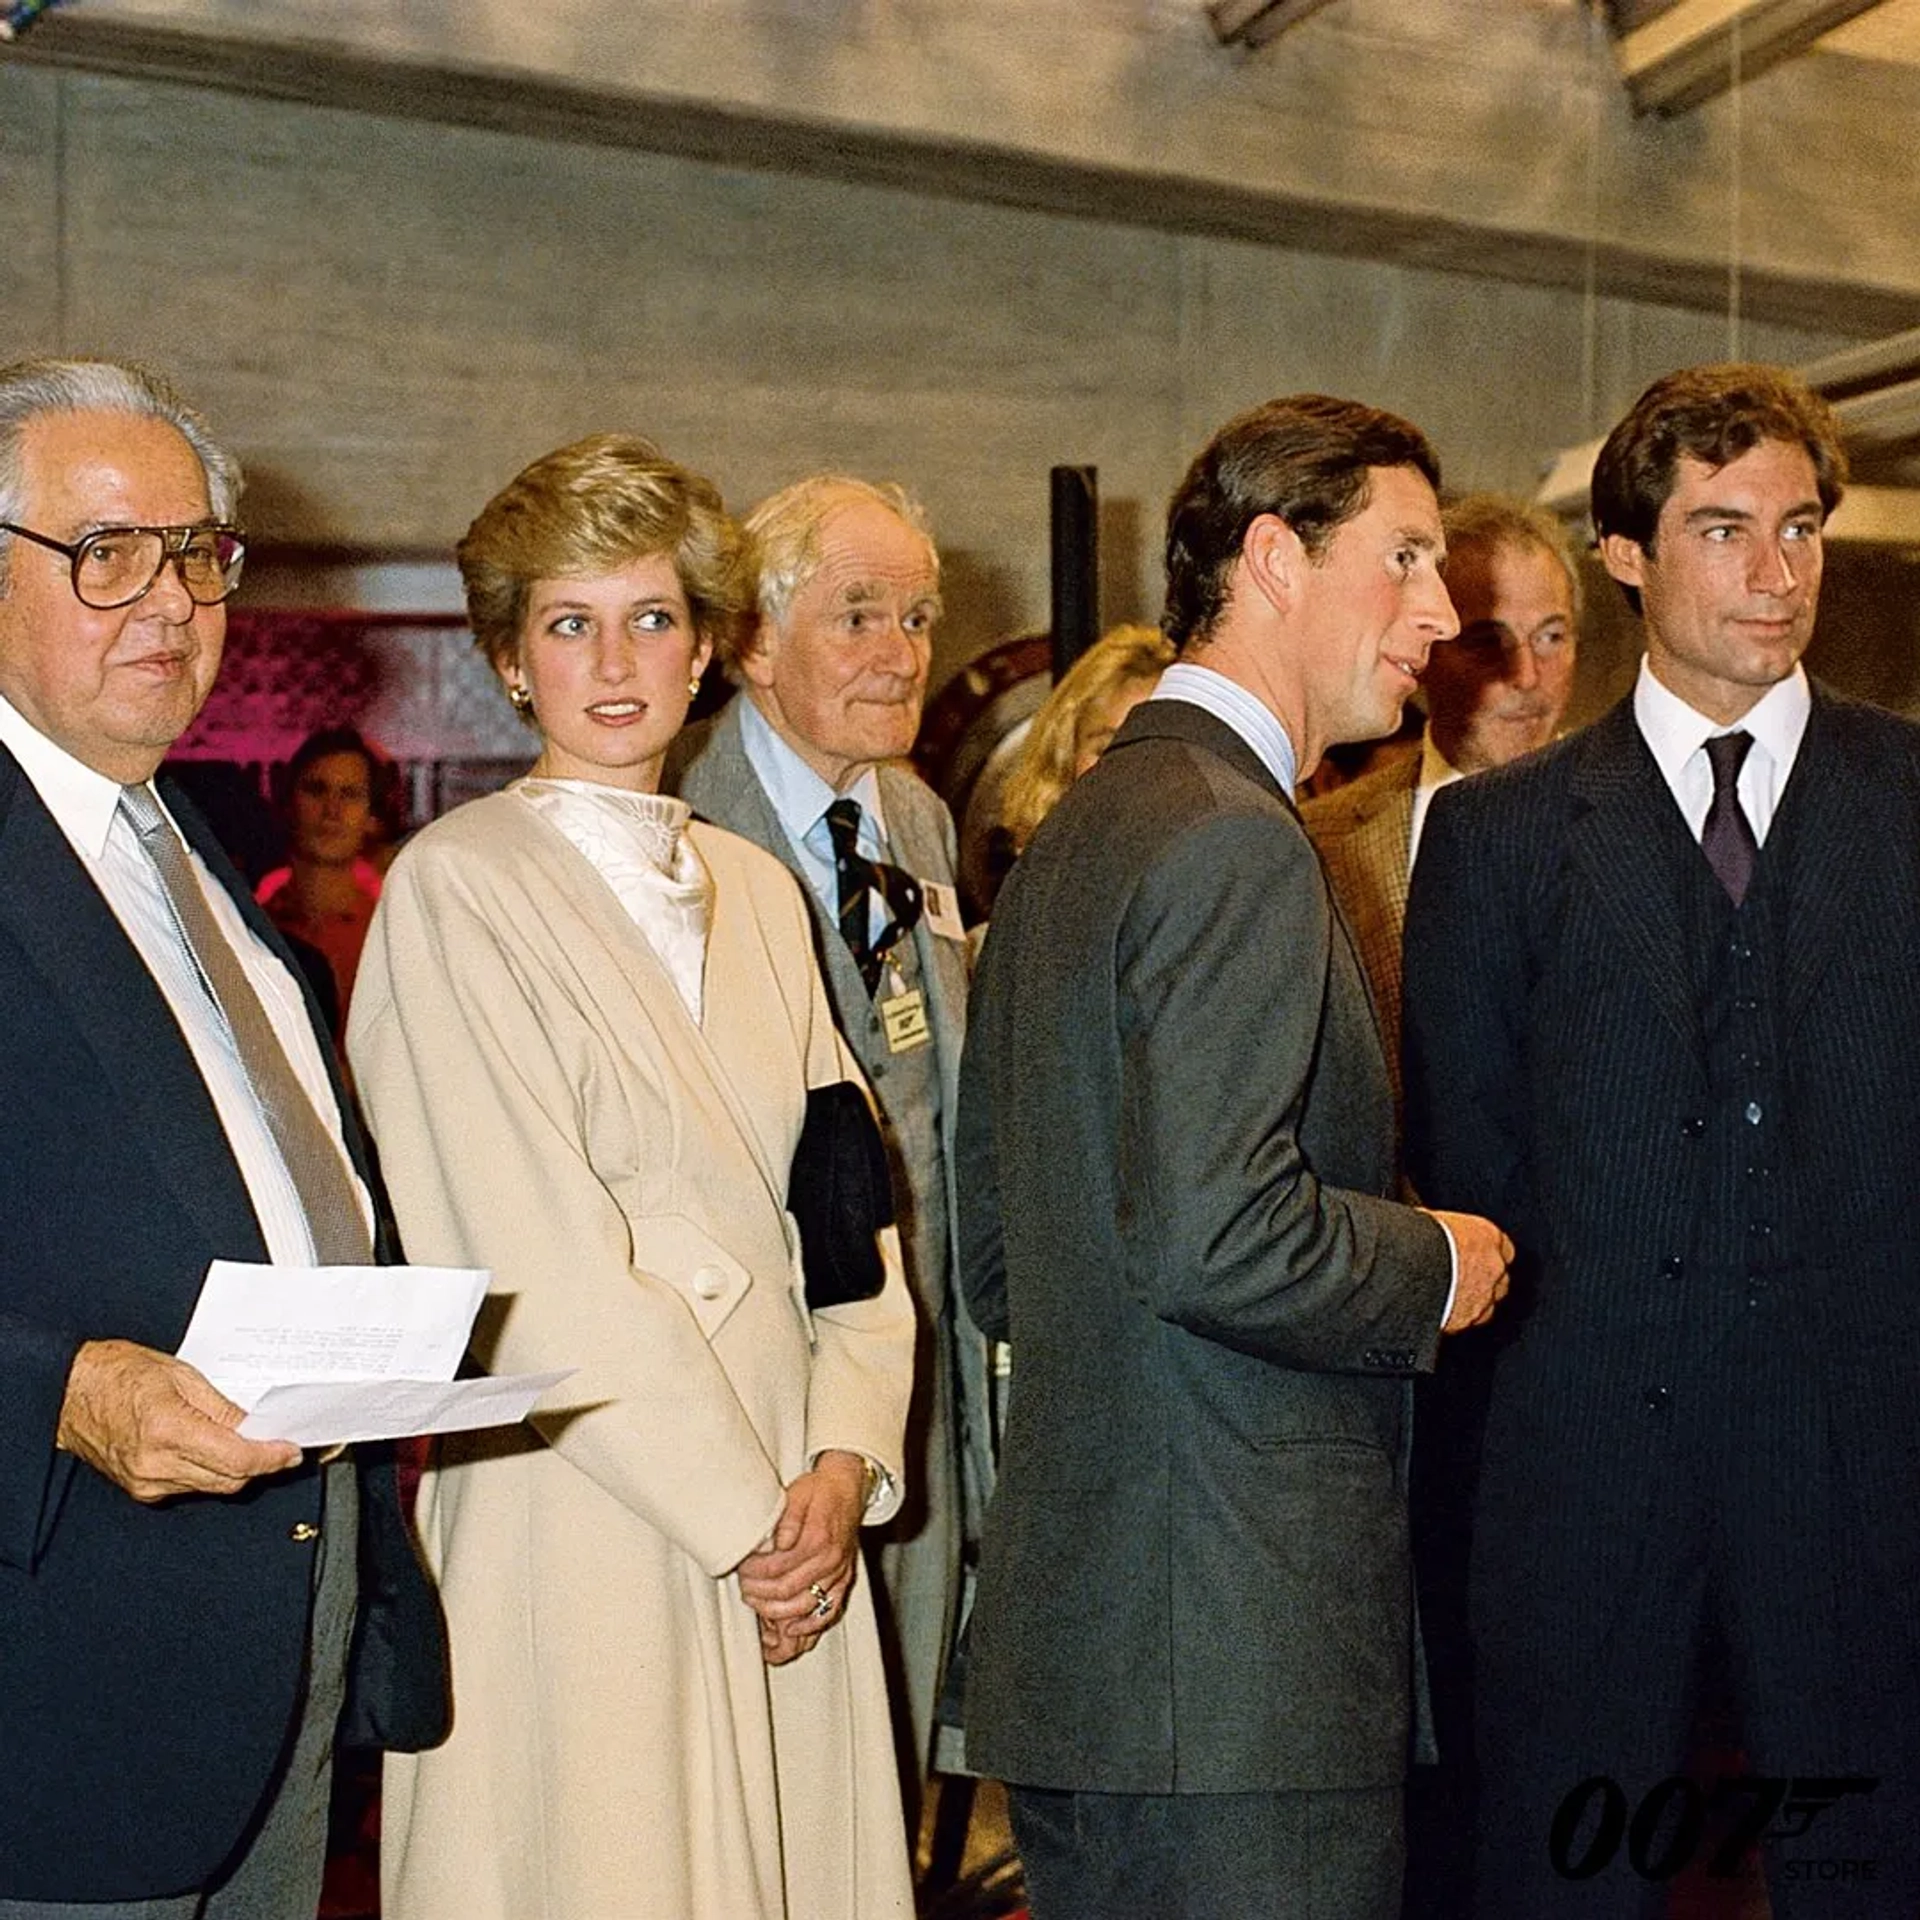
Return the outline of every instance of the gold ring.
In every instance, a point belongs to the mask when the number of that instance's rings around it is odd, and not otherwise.
[[[835,1603],[833,1596],[818,1583],[810,1583],[809,1591],[814,1597],[817,1603],[812,1612],[812,1617],[823,1618],[832,1613]]]

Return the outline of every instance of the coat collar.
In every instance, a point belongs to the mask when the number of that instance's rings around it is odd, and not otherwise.
[[[1153,739],[1175,740],[1213,754],[1297,812],[1293,796],[1285,791],[1253,749],[1226,722],[1185,700],[1151,698],[1137,704],[1120,727],[1108,749],[1109,754],[1137,742]]]

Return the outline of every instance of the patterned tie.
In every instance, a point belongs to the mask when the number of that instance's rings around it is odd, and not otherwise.
[[[1704,744],[1713,772],[1713,796],[1703,827],[1701,846],[1712,869],[1736,907],[1742,904],[1752,878],[1758,851],[1755,835],[1737,794],[1738,773],[1753,742],[1749,732],[1737,731],[1708,739]]]
[[[293,1068],[238,957],[221,930],[195,876],[183,846],[148,786],[124,787],[119,805],[162,882],[178,938],[213,1006],[226,1023],[238,1059],[261,1108],[306,1215],[317,1258],[323,1264],[366,1264],[372,1256],[370,1236],[347,1165]]]
[[[863,810],[855,799],[843,797],[830,804],[825,815],[833,848],[838,885],[838,926],[855,960],[869,996],[877,989],[887,951],[917,924],[924,907],[919,884],[901,868],[868,860],[857,848]],[[889,918],[877,940],[870,940],[871,897],[878,892]]]

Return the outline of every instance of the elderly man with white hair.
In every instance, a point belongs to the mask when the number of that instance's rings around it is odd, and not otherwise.
[[[936,1705],[958,1610],[964,1542],[975,1534],[991,1476],[986,1352],[952,1286],[952,1136],[967,987],[967,947],[954,887],[954,827],[945,805],[904,763],[919,726],[940,602],[940,563],[921,508],[902,489],[824,473],[797,481],[763,501],[746,520],[757,571],[756,620],[720,645],[723,667],[742,692],[713,724],[689,733],[677,765],[677,790],[703,815],[779,856],[804,883],[835,1015],[874,1089],[887,1138],[908,1272],[923,1320],[902,1518],[885,1530],[875,1569],[892,1629],[905,1785],[910,1811],[934,1754]]]

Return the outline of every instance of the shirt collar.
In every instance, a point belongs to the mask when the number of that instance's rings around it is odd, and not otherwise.
[[[0,696],[0,741],[12,754],[71,844],[87,859],[96,863],[102,859],[121,796],[121,785],[82,762],[37,729],[4,698]]]
[[[862,841],[873,840],[867,851],[877,856],[885,852],[886,834],[876,769],[868,767],[843,794],[837,793],[774,728],[748,694],[735,695],[741,706],[740,722],[743,750],[785,830],[793,841],[807,840],[835,798],[852,797],[862,808]]]
[[[1297,779],[1295,750],[1280,720],[1255,694],[1220,672],[1189,661],[1177,661],[1162,673],[1152,697],[1181,700],[1199,707],[1224,723],[1249,747],[1286,794],[1292,796]]]
[[[1634,692],[1634,714],[1643,737],[1670,786],[1676,782],[1683,767],[1710,737],[1737,730],[1748,732],[1769,757],[1777,780],[1783,780],[1795,759],[1810,713],[1810,690],[1804,668],[1797,665],[1791,675],[1774,685],[1731,727],[1703,716],[1659,681],[1643,655]]]

